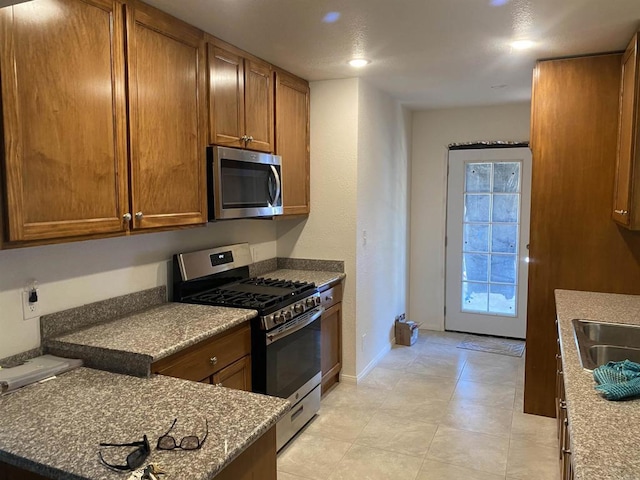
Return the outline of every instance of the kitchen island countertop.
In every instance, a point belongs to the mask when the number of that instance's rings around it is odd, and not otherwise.
[[[127,475],[107,468],[99,462],[98,451],[109,461],[122,464],[132,448],[100,447],[99,442],[126,443],[142,440],[143,435],[147,435],[152,451],[147,461],[156,463],[168,472],[160,478],[167,480],[178,479],[203,480],[212,478],[276,423],[290,408],[289,402],[283,399],[157,375],[151,378],[139,378],[90,369],[82,367],[43,383],[29,386],[0,398],[2,421],[0,425],[0,461],[55,479],[123,480]],[[192,451],[177,450],[159,451],[155,449],[158,438],[167,431],[176,417],[178,421],[171,433],[178,441],[185,436],[197,435],[201,440],[205,433],[205,420],[208,424],[208,436],[201,449]]]
[[[604,322],[640,325],[640,296],[560,290],[556,290],[555,295],[569,425],[571,458],[573,463],[575,480],[631,480],[640,478],[640,458],[635,449],[640,443],[640,398],[615,402],[604,399],[594,388],[595,383],[592,373],[582,369],[573,330],[572,320],[577,318]]]

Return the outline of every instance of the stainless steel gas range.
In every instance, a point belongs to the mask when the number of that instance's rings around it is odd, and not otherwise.
[[[277,448],[281,449],[319,410],[320,400],[321,364],[320,321],[323,310],[318,291],[315,284],[267,278],[250,278],[248,266],[252,261],[248,243],[174,255],[173,264],[173,300],[180,302],[253,309],[258,311],[258,316],[251,321],[252,343],[252,385],[255,392],[288,399],[293,406],[288,415],[279,421],[276,428]]]

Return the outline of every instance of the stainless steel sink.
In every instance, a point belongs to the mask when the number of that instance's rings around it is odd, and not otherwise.
[[[610,361],[621,361],[627,359],[640,363],[640,326],[604,323],[580,319],[574,319],[573,324],[575,337],[579,352],[582,366],[587,370],[591,370]]]

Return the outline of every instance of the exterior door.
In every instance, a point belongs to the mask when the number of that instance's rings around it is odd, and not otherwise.
[[[449,154],[447,213],[445,329],[449,330],[518,338],[525,338],[528,265],[528,253],[531,170],[531,153],[528,147],[451,150]]]

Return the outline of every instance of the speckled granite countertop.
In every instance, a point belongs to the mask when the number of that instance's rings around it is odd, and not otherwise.
[[[347,276],[342,272],[324,271],[301,270],[283,269],[279,269],[277,270],[268,272],[261,275],[262,277],[279,279],[284,280],[292,280],[313,283],[319,288],[330,285],[334,285],[343,280]]]
[[[618,402],[603,399],[594,388],[595,383],[591,373],[584,370],[581,366],[571,321],[576,318],[616,323],[640,324],[640,296],[557,290],[555,294],[569,422],[572,458],[576,480],[634,480],[640,478],[640,456],[636,450],[640,442],[640,399]]]
[[[156,361],[249,320],[258,314],[255,310],[175,303],[166,303],[147,310],[106,323],[101,324],[48,340],[44,343],[46,351],[56,355],[74,358],[82,358],[87,366],[118,373],[124,373],[139,376],[149,376],[151,364]]]
[[[0,398],[2,417],[0,424],[0,460],[54,479],[124,480],[127,475],[107,469],[98,460],[98,449],[102,451],[107,461],[122,463],[131,449],[98,447],[100,442],[121,443],[139,441],[145,433],[153,449],[147,462],[156,462],[168,472],[160,478],[167,480],[203,480],[212,478],[271,427],[289,410],[290,404],[286,400],[162,376],[139,378],[84,368],[80,368],[41,384],[35,384]],[[154,449],[158,438],[168,430],[176,417],[178,421],[172,433],[178,439],[188,435],[204,436],[206,419],[209,433],[202,449],[194,451],[158,451]]]

